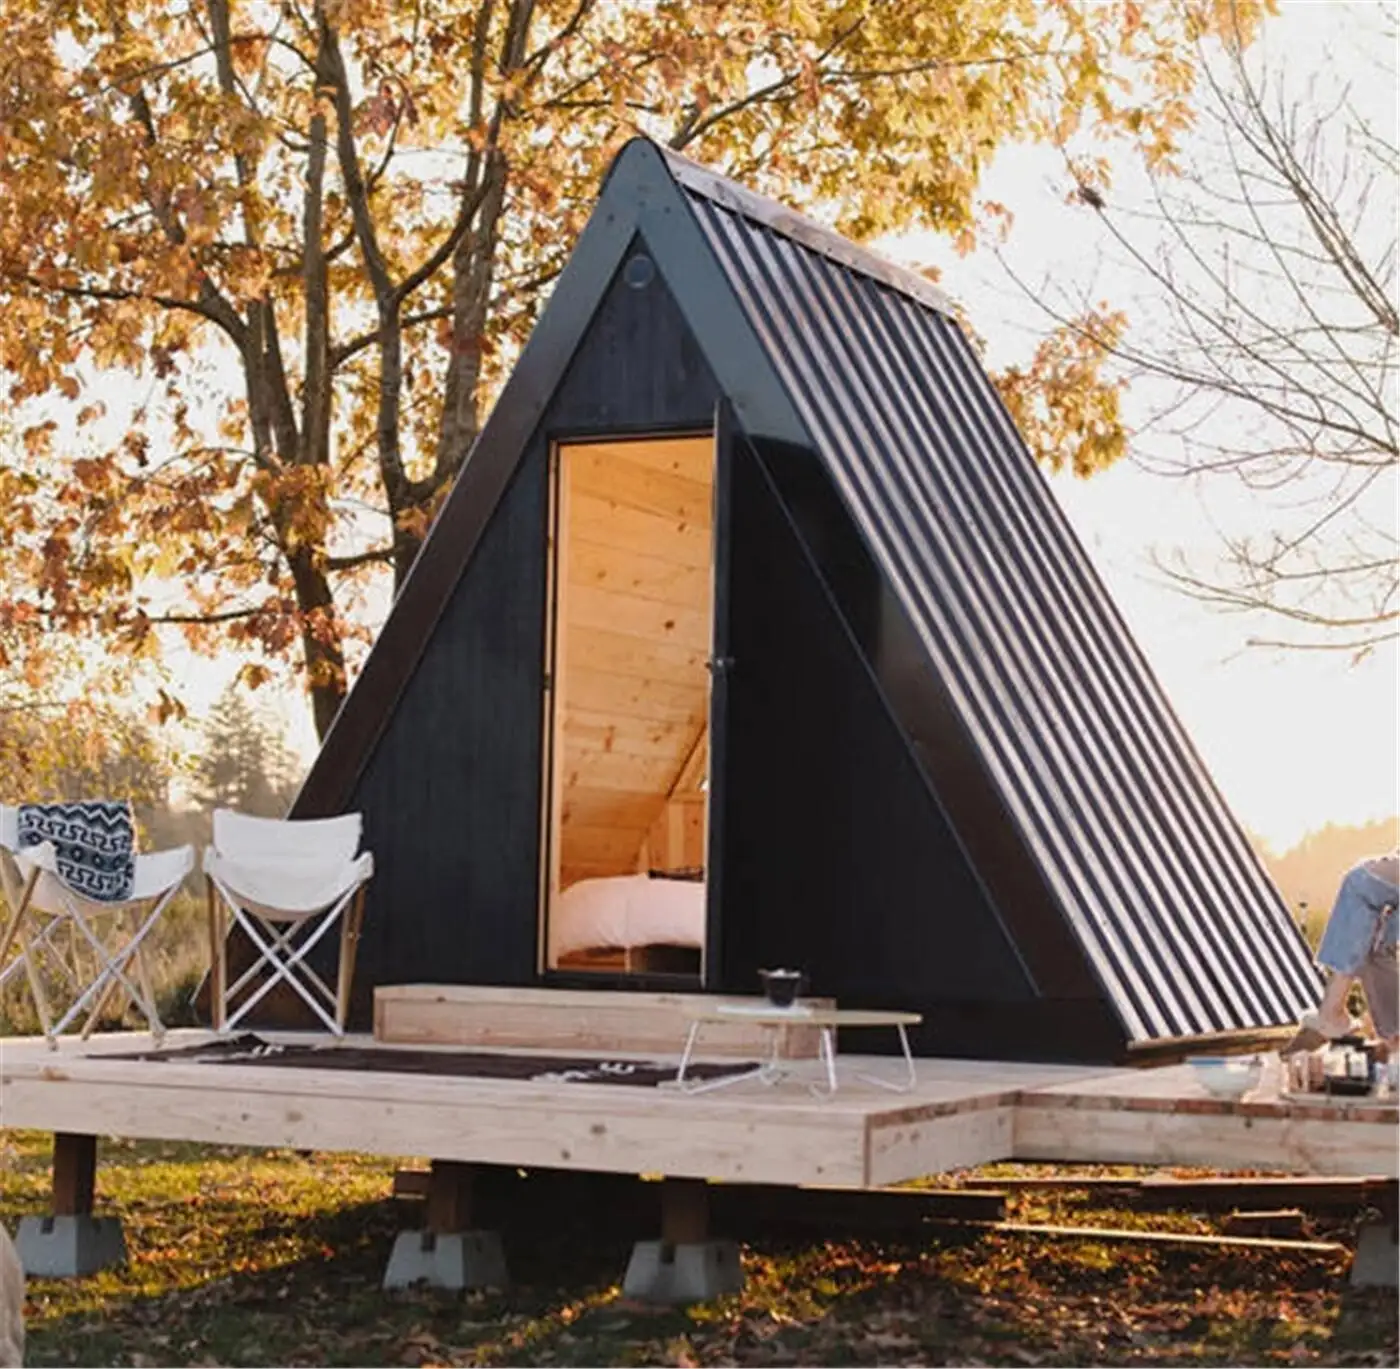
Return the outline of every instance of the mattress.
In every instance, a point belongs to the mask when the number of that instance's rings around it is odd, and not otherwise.
[[[561,893],[549,915],[549,958],[552,964],[562,955],[593,948],[612,947],[627,949],[648,945],[672,945],[701,948],[705,939],[705,882],[654,877],[642,874],[582,879]]]

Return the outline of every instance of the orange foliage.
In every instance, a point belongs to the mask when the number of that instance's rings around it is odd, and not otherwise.
[[[767,192],[812,207],[858,238],[923,226],[976,242],[978,178],[1006,140],[1063,143],[1087,131],[1167,163],[1190,116],[1199,37],[1258,22],[1257,0],[1188,6],[1125,0],[946,0],[875,5],[841,0],[507,0],[495,5],[346,0],[279,7],[260,0],[11,1],[0,70],[0,356],[21,430],[0,436],[0,552],[11,569],[11,614],[23,604],[53,630],[101,630],[119,650],[150,651],[167,624],[205,648],[230,638],[299,659],[324,729],[345,686],[349,613],[379,565],[401,577],[476,431],[482,406],[522,342],[620,144],[639,130],[681,147]],[[1045,357],[1009,393],[1042,451],[1052,438],[1092,465],[1112,459],[1113,399],[1073,347]],[[87,384],[97,374],[129,376],[130,415],[109,415]],[[169,609],[169,581],[179,581],[182,603]]]

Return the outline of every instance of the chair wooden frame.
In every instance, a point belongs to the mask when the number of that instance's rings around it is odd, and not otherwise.
[[[344,1033],[364,912],[366,885],[374,870],[371,855],[357,851],[363,824],[359,814],[315,820],[276,820],[220,810],[214,814],[214,842],[205,852],[204,865],[211,960],[211,1020],[216,1031],[231,1031],[279,984],[289,988],[328,1030],[338,1036]],[[338,970],[333,988],[310,963],[310,953],[340,923]],[[241,929],[253,952],[252,962],[230,982],[227,945],[234,927]]]
[[[246,910],[216,877],[206,874],[206,906],[211,955],[211,1024],[218,1033],[232,1030],[280,981],[288,984],[331,1032],[343,1036],[362,924],[366,886],[362,882],[324,913],[312,918],[276,919]],[[337,984],[334,992],[305,958],[339,918],[341,923]],[[227,940],[234,925],[240,926],[253,944],[256,959],[232,984],[228,983]],[[230,1002],[262,973],[266,979],[230,1013]],[[292,942],[296,932],[309,924],[313,929],[299,942]]]
[[[20,852],[0,846],[0,884],[10,911],[0,935],[0,986],[23,968],[46,1042],[53,1050],[61,1033],[81,1017],[80,1040],[88,1040],[115,992],[122,991],[145,1020],[157,1043],[164,1035],[145,951],[147,941],[194,863],[193,847],[137,856],[132,895],[120,902],[102,905],[71,890],[57,875],[50,846],[43,845]],[[72,963],[59,962],[71,1001],[56,1013],[44,988],[41,953],[58,951],[53,940],[64,927],[69,931]],[[94,959],[94,973],[85,976],[78,956],[79,936]],[[96,923],[110,916],[122,939],[118,942],[109,923],[105,938]],[[17,942],[19,953],[11,959],[11,949]],[[134,965],[136,982],[129,975]]]

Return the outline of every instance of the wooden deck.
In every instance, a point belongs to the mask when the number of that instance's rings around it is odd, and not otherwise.
[[[819,1080],[818,1061],[789,1061],[790,1077],[772,1087],[753,1080],[693,1096],[664,1088],[230,1064],[111,1059],[112,1054],[150,1049],[145,1034],[118,1034],[48,1049],[40,1038],[0,1040],[0,1126],[59,1132],[370,1153],[473,1162],[797,1185],[877,1186],[997,1160],[1017,1159],[1168,1164],[1395,1177],[1400,1169],[1396,1105],[1321,1099],[1301,1103],[1252,1095],[1232,1103],[1208,1097],[1185,1066],[1127,1069],[922,1059],[914,1092],[898,1095],[855,1079],[856,1069],[897,1076],[897,1060],[842,1056],[841,1090],[829,1101],[813,1097],[806,1084]],[[210,1040],[208,1031],[176,1031],[166,1039],[171,1049]],[[270,1040],[309,1042],[307,1034],[263,1033]]]

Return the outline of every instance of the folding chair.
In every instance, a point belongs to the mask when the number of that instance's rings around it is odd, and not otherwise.
[[[73,889],[60,875],[54,846],[49,843],[19,847],[19,809],[0,805],[0,883],[10,912],[0,935],[0,989],[23,969],[47,1043],[53,1049],[64,1030],[84,1013],[80,1037],[86,1041],[115,990],[122,990],[145,1019],[157,1043],[165,1030],[158,1013],[144,951],[147,940],[195,862],[193,846],[135,855],[133,882],[126,898],[103,903]],[[70,1000],[54,1014],[45,984],[46,968],[53,988]],[[63,932],[68,936],[67,956],[58,943]],[[134,964],[138,983],[133,983],[129,971]],[[20,950],[10,959],[13,945]]]
[[[252,817],[229,810],[217,810],[213,817],[213,843],[204,853],[211,949],[211,1016],[215,1031],[231,1031],[278,983],[286,983],[334,1035],[343,1035],[363,914],[365,886],[374,871],[371,853],[358,853],[363,818],[357,813],[329,819],[281,820]],[[340,925],[339,969],[334,990],[309,963],[309,954],[338,921]],[[253,961],[231,985],[228,981],[227,938],[235,925],[241,928],[253,948]]]

